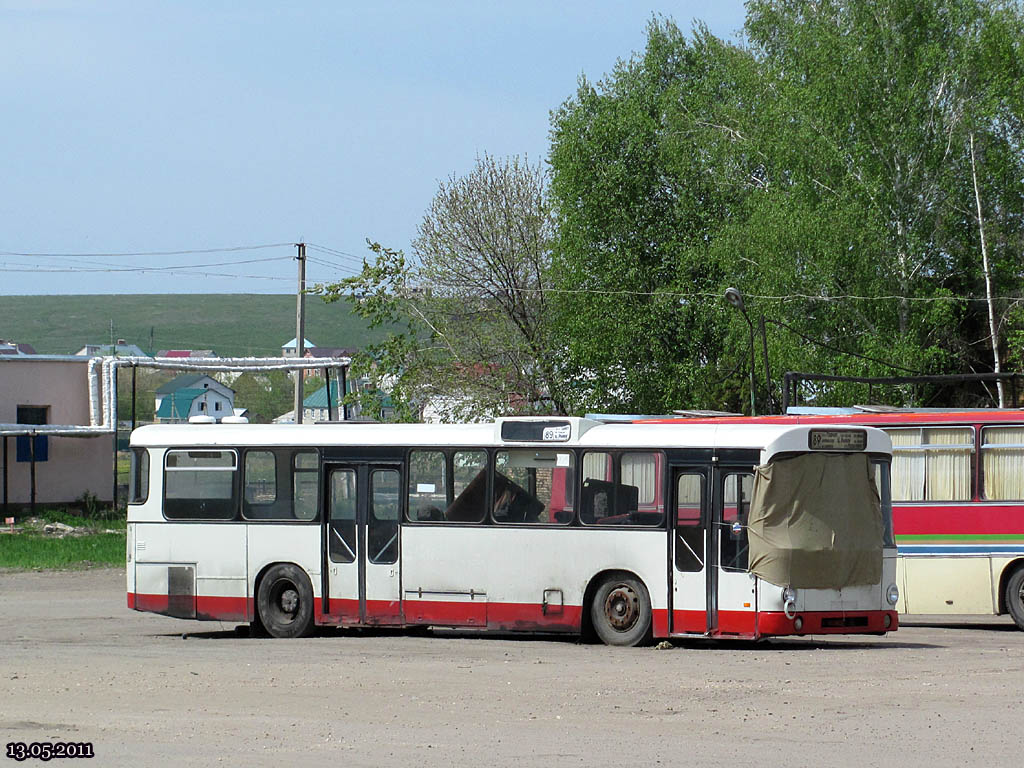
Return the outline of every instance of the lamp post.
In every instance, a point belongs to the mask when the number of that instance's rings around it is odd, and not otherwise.
[[[724,297],[731,305],[740,311],[748,325],[749,331],[750,366],[749,376],[750,382],[750,391],[751,415],[756,417],[755,390],[755,351],[754,330],[753,325],[745,309],[743,297],[740,291],[734,287],[729,287],[725,292]]]

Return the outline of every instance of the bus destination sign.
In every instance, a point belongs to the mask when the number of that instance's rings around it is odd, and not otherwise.
[[[837,451],[864,451],[867,446],[867,433],[863,430],[841,430],[811,429],[809,435],[809,449],[814,450]]]

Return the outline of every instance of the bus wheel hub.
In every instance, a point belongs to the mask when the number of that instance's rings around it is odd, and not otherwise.
[[[281,593],[279,604],[283,612],[290,614],[294,614],[298,608],[299,598],[297,591],[293,589],[287,589]]]
[[[611,626],[618,631],[627,631],[637,622],[639,615],[639,602],[638,597],[634,591],[625,585],[619,585],[609,593],[605,603],[605,614]]]

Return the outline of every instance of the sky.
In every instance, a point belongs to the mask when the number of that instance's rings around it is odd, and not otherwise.
[[[291,293],[296,289],[295,242],[309,242],[307,281],[333,282],[358,270],[369,239],[407,252],[440,181],[469,172],[478,156],[524,156],[536,163],[548,155],[549,113],[574,94],[580,74],[596,81],[644,46],[646,26],[654,15],[670,18],[688,32],[699,19],[717,36],[734,41],[744,22],[743,2],[635,2],[607,0],[379,0],[359,2],[168,1],[0,0],[0,295],[142,293]]]

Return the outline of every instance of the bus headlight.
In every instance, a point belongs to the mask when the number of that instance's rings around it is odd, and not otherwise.
[[[890,605],[895,606],[899,598],[899,590],[896,584],[890,584],[886,591],[886,597],[887,601]]]
[[[796,615],[796,590],[790,586],[785,586],[782,591],[782,598],[784,605],[784,613],[786,617],[792,620]]]

